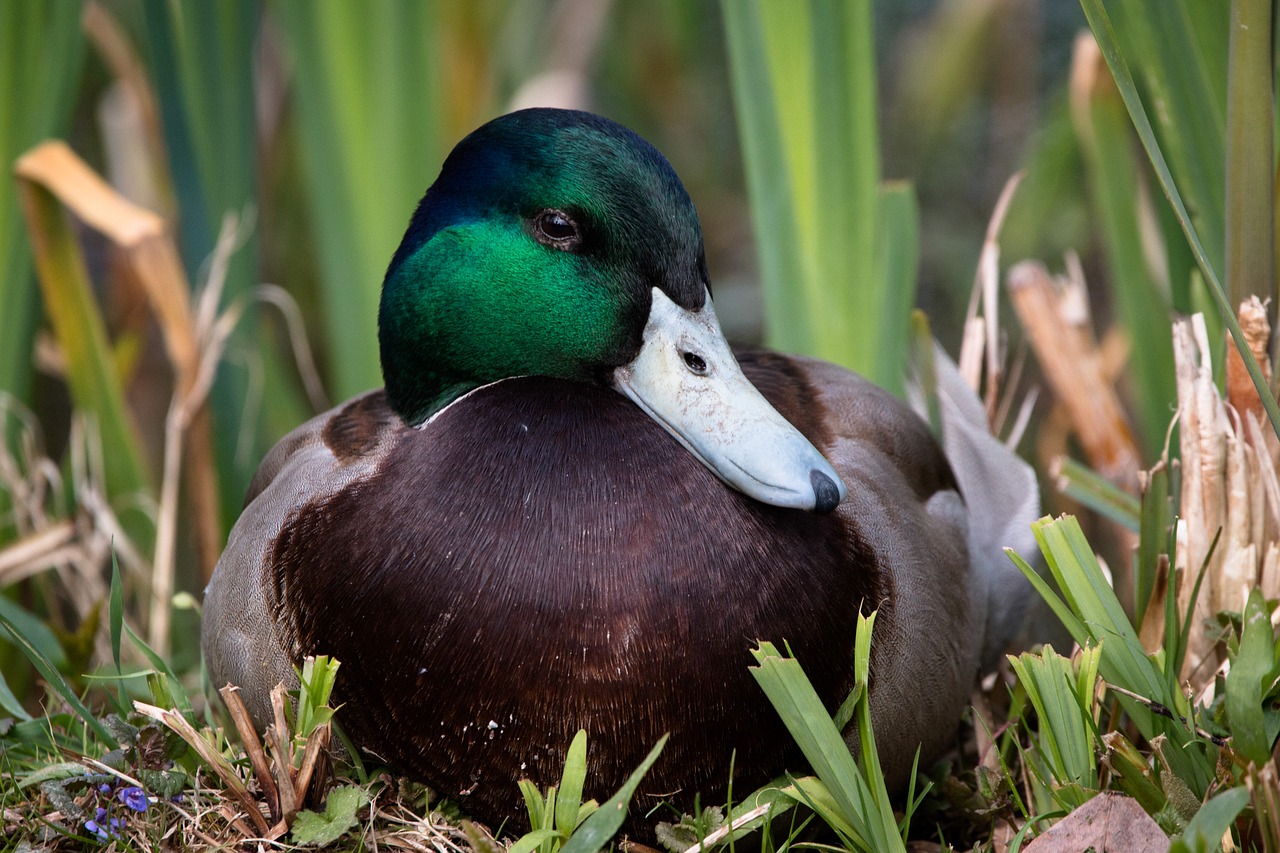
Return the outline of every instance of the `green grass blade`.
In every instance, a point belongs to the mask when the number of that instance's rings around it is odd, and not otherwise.
[[[753,653],[759,663],[751,671],[817,775],[823,781],[845,819],[853,826],[858,837],[868,839],[870,834],[865,823],[858,825],[860,795],[855,790],[860,777],[853,758],[822,703],[805,677],[798,661],[784,656],[770,643],[762,643]]]
[[[556,805],[555,827],[566,836],[570,835],[577,825],[586,773],[587,737],[586,731],[580,729],[575,736],[567,753]]]
[[[595,853],[610,841],[621,827],[626,817],[629,802],[644,776],[659,756],[670,735],[663,735],[620,789],[585,820],[561,849],[561,853]]]
[[[531,853],[543,843],[561,837],[559,831],[553,828],[534,829],[525,834],[507,849],[506,853]]]
[[[117,673],[121,674],[121,660],[120,656],[121,636],[123,621],[123,592],[118,561],[113,550],[112,557],[112,571],[109,598],[109,629],[112,654]]]
[[[340,665],[339,661],[324,655],[305,658],[299,677],[299,696],[295,715],[294,736],[301,740],[307,739],[316,727],[330,721],[334,710],[328,707]]]
[[[1170,853],[1199,853],[1221,849],[1222,838],[1249,801],[1251,795],[1246,787],[1241,786],[1226,790],[1204,804],[1194,816],[1181,836],[1173,841],[1169,849]]]
[[[1142,489],[1139,532],[1139,545],[1135,560],[1134,586],[1136,599],[1134,603],[1135,623],[1141,625],[1151,598],[1157,573],[1157,564],[1162,553],[1167,559],[1171,552],[1172,507],[1169,495],[1169,477],[1167,467],[1162,464],[1153,469],[1146,477]]]
[[[1062,493],[1134,532],[1139,532],[1140,501],[1131,494],[1076,460],[1062,456],[1054,473],[1057,488]]]
[[[1066,516],[1055,520],[1043,519],[1033,524],[1033,530],[1052,573],[1072,610],[1080,616],[1095,644],[1114,636],[1120,643],[1109,643],[1104,647],[1102,667],[1107,680],[1172,706],[1174,699],[1163,695],[1163,683],[1158,671],[1147,657],[1130,622],[1101,569],[1075,517]]]
[[[847,365],[892,388],[899,388],[906,353],[908,308],[914,284],[915,228],[898,226],[915,220],[911,205],[899,189],[882,198],[879,182],[880,163],[876,127],[875,63],[870,2],[832,0],[723,2],[732,81],[764,287],[769,344],[781,349],[806,353]],[[910,287],[895,290],[909,277]]]
[[[1092,700],[1100,647],[1090,647],[1082,654],[1079,676],[1073,671],[1072,662],[1054,652],[1051,646],[1045,646],[1040,654],[1026,653],[1010,661],[1037,712],[1041,750],[1048,762],[1053,780],[1056,784],[1055,798],[1065,806],[1076,808],[1097,791],[1098,785],[1092,713]]]
[[[524,800],[531,827],[535,829],[544,826],[544,802],[541,795],[536,786],[531,780],[523,779],[518,781],[518,786]]]
[[[797,802],[802,803],[810,809],[830,827],[841,839],[847,848],[870,851],[874,849],[850,822],[828,787],[818,778],[810,776],[794,779],[791,786],[784,790]]]
[[[83,62],[84,48],[80,22],[81,5],[54,0],[0,3],[0,160],[7,168],[21,153],[45,139],[63,135],[71,120],[71,107]],[[0,389],[26,401],[32,362],[32,345],[37,324],[37,292],[32,279],[32,258],[18,204],[15,183],[7,177],[0,184],[0,317],[4,318],[4,334],[0,336]]]
[[[1107,257],[1110,293],[1114,295],[1122,322],[1132,341],[1130,363],[1142,448],[1147,458],[1156,458],[1163,444],[1171,410],[1176,401],[1169,299],[1157,285],[1144,253],[1142,202],[1148,193],[1143,174],[1145,165],[1132,143],[1133,130],[1123,101],[1106,71],[1098,68],[1094,85],[1085,90],[1073,90],[1073,112],[1085,159],[1091,194]],[[1097,54],[1077,52],[1077,63]]]
[[[782,350],[799,352],[810,346],[813,335],[804,300],[795,297],[790,288],[803,287],[806,279],[786,145],[782,133],[783,125],[770,76],[771,67],[763,60],[767,52],[761,0],[722,3],[738,122],[749,194],[752,199],[752,218],[761,270],[768,336],[772,345]]]
[[[877,264],[881,281],[879,318],[880,337],[874,354],[876,375],[886,388],[899,394],[903,392],[904,357],[911,350],[912,312],[916,294],[919,266],[919,210],[913,185],[900,181],[892,181],[881,186],[878,222]],[[929,401],[930,411],[937,407],[935,399]],[[931,359],[927,368],[932,371]]]
[[[851,830],[851,837],[865,850],[900,850],[903,845],[884,785],[871,729],[869,703],[864,697],[855,709],[864,769],[860,771],[841,735],[795,658],[783,657],[771,643],[762,643],[753,653],[759,663],[751,671],[831,797],[842,820]],[[855,652],[855,665],[869,660],[872,620],[860,616]],[[864,665],[855,677],[865,683],[867,673]]]
[[[110,732],[87,708],[53,665],[41,652],[22,635],[8,619],[0,614],[0,623],[50,686],[85,723],[108,748],[114,748],[119,745]]]
[[[1214,263],[1184,202],[1160,147],[1124,57],[1121,52],[1102,0],[1081,0],[1088,21],[1123,99],[1164,192],[1191,247],[1223,322],[1229,330],[1257,391],[1274,430],[1280,437],[1280,409],[1245,339],[1235,315],[1235,307],[1231,305],[1222,286]],[[1161,20],[1164,15],[1157,13],[1152,16]]]
[[[1272,18],[1275,9],[1272,0],[1230,0],[1229,72],[1227,95],[1225,224],[1226,234],[1224,274],[1233,304],[1238,304],[1251,294],[1265,301],[1274,294],[1274,177],[1273,128],[1274,118]]]
[[[5,596],[0,596],[0,616],[10,622],[19,632],[30,643],[59,670],[65,668],[68,663],[65,652],[54,633],[47,623]]]
[[[279,0],[274,6],[295,64],[297,138],[307,183],[307,199],[315,225],[327,343],[337,399],[342,399],[382,383],[375,332],[382,277],[419,198],[437,174],[446,137],[441,72],[446,45],[436,4],[397,0],[375,3],[313,3],[302,0]]]
[[[1184,718],[1189,712],[1186,698],[1145,653],[1136,633],[1104,575],[1076,520],[1068,515],[1056,520],[1042,519],[1031,525],[1056,585],[1064,592],[1060,600],[1043,581],[1031,581],[1061,618],[1078,645],[1102,644],[1099,670],[1107,682],[1161,704],[1180,716],[1174,720],[1154,713],[1150,708],[1122,694],[1117,699],[1147,739],[1166,733],[1169,742],[1166,751],[1172,769],[1202,797],[1213,775],[1213,759]]]
[[[0,672],[0,709],[21,721],[31,720],[32,716],[28,713],[12,691],[1,670]]]
[[[1016,552],[1011,549],[1006,548],[1005,552],[1031,584],[1035,590],[1046,602],[1074,639],[1089,636],[1089,631],[1069,605],[1047,581]]]
[[[1245,606],[1240,644],[1226,678],[1226,710],[1234,748],[1259,767],[1265,766],[1271,755],[1271,742],[1267,734],[1263,710],[1263,690],[1271,685],[1263,683],[1273,667],[1273,637],[1268,608],[1260,590],[1255,587],[1250,593]]]
[[[253,57],[263,5],[257,0],[235,0],[190,4],[142,0],[142,14],[151,69],[161,115],[170,171],[180,212],[180,242],[184,265],[193,278],[212,254],[224,215],[252,212],[259,182]],[[233,333],[227,352],[246,356],[219,370],[210,396],[222,522],[227,525],[239,515],[250,479],[271,443],[314,413],[302,398],[293,366],[286,361],[275,337],[259,322],[260,312],[254,304]],[[224,301],[245,297],[260,283],[259,229],[252,229],[228,262]],[[246,421],[246,412],[259,415]]]
[[[1220,53],[1223,43],[1214,36],[1225,28],[1225,4],[1219,4],[1219,15],[1194,17],[1190,8],[1198,3],[1160,0],[1109,0],[1106,5],[1113,11],[1119,43],[1153,104],[1162,105],[1153,114],[1159,139],[1201,239],[1214,270],[1222,271],[1224,230],[1225,92],[1217,70],[1226,67],[1226,55]],[[1089,8],[1093,0],[1083,3],[1092,28],[1094,21]]]
[[[189,718],[194,718],[194,712],[189,698],[178,677],[167,662],[159,655],[125,623],[123,627],[126,634],[148,661],[163,681],[165,688],[172,700],[171,704],[156,702],[168,709],[174,707]]]

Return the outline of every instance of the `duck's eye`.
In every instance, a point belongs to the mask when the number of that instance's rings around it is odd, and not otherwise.
[[[687,351],[682,353],[683,358],[690,371],[698,375],[702,375],[706,373],[707,369],[707,365],[704,359],[696,353]]]
[[[533,224],[534,237],[540,242],[550,247],[562,250],[572,250],[581,244],[582,238],[578,225],[568,213],[555,209],[547,209],[536,215]]]

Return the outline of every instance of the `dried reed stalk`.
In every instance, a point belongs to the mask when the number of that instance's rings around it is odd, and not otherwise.
[[[1209,341],[1202,315],[1174,324],[1174,349],[1179,407],[1182,490],[1175,559],[1178,612],[1187,613],[1196,577],[1204,566],[1204,580],[1195,606],[1183,674],[1197,691],[1211,679],[1222,658],[1212,617],[1220,611],[1241,611],[1249,590],[1258,585],[1269,599],[1280,595],[1280,443],[1271,429],[1264,428],[1262,407],[1237,353],[1228,341],[1227,400],[1221,397],[1214,382]],[[1255,354],[1264,356],[1271,332],[1261,303],[1254,297],[1240,307],[1240,323]],[[1260,357],[1264,370],[1268,359]]]
[[[134,707],[137,712],[164,725],[181,737],[212,770],[224,786],[239,803],[243,811],[249,818],[260,837],[273,839],[280,835],[271,835],[272,830],[254,797],[229,761],[176,710],[167,710],[135,700]]]
[[[130,202],[103,181],[64,142],[52,141],[39,145],[21,157],[14,171],[21,178],[44,188],[77,217],[112,241],[144,288],[160,326],[167,353],[176,375],[175,409],[181,414],[177,432],[195,429],[186,456],[190,496],[195,507],[195,529],[206,576],[211,573],[220,537],[216,478],[209,421],[202,413],[204,397],[194,398],[201,365],[201,346],[190,302],[190,288],[170,230],[159,216]],[[179,472],[184,442],[168,428],[155,557],[152,563],[152,605],[148,628],[148,642],[159,654],[167,653],[176,543]]]
[[[1090,465],[1109,480],[1136,493],[1140,458],[1129,422],[1105,369],[1105,358],[1091,329],[1084,283],[1077,267],[1068,278],[1053,278],[1039,262],[1023,261],[1008,272],[1007,284],[1011,300],[1056,398],[1061,401]]]
[[[976,394],[980,388],[980,365],[984,360],[987,380],[984,403],[989,423],[994,426],[1000,398],[1003,360],[998,342],[999,328],[999,268],[1000,252],[999,235],[1015,193],[1024,176],[1024,172],[1017,172],[1007,180],[995,205],[985,233],[965,321],[964,335],[958,364],[962,375]]]

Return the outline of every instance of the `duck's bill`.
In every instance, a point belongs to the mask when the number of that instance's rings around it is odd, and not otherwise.
[[[694,313],[678,306],[658,288],[654,288],[650,315],[644,333],[643,347],[636,359],[614,371],[614,386],[636,403],[727,485],[767,504],[830,513],[848,492],[828,460],[770,404],[744,376],[720,329],[709,296],[700,310]]]

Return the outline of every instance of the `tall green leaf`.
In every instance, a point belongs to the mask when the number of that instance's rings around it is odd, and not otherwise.
[[[899,387],[906,351],[908,312],[902,308],[903,294],[903,257],[914,250],[915,230],[899,231],[882,219],[876,113],[876,80],[870,3],[865,0],[805,0],[748,0],[723,3],[732,75],[767,309],[766,326],[771,345],[843,363],[890,387]],[[899,224],[904,210],[891,194],[888,210]],[[905,282],[908,307],[914,290],[914,278]]]
[[[1229,69],[1227,97],[1225,224],[1226,240],[1224,273],[1233,304],[1238,304],[1251,294],[1265,301],[1275,292],[1274,271],[1275,238],[1273,121],[1274,107],[1273,77],[1275,72],[1272,25],[1275,8],[1272,0],[1232,0],[1230,7]]]
[[[317,229],[314,247],[319,256],[325,322],[336,397],[340,399],[381,384],[376,335],[378,302],[383,274],[420,196],[438,173],[444,139],[441,72],[444,46],[437,5],[408,0],[372,3],[312,3],[301,0],[281,0],[274,4],[294,61],[299,147],[307,178],[307,197]]]
[[[1225,42],[1217,35],[1226,31],[1226,4],[1206,4],[1181,0],[1108,0],[1107,5],[1120,50],[1127,59],[1150,103],[1159,107],[1152,112],[1160,144],[1211,265],[1221,276],[1225,227],[1224,218],[1226,95],[1220,70],[1226,67]],[[1193,6],[1216,6],[1220,14],[1208,16],[1193,12]],[[1097,37],[1098,31],[1086,1],[1085,11]]]
[[[47,138],[63,134],[70,123],[72,99],[80,78],[84,49],[80,25],[80,5],[59,0],[28,0],[0,4],[0,159],[6,175],[0,182],[0,315],[5,326],[0,338],[0,389],[25,400],[32,360],[31,351],[36,325],[36,290],[32,276],[32,260],[16,195],[16,184],[7,176],[12,163],[23,152]]]
[[[260,27],[260,0],[217,0],[191,4],[144,0],[142,5],[149,57],[160,108],[169,163],[180,212],[180,240],[184,264],[194,279],[213,251],[224,215],[253,212],[258,176],[253,54]],[[250,479],[269,443],[307,418],[311,411],[303,402],[293,366],[285,362],[280,348],[251,309],[236,330],[211,395],[223,522],[228,524],[237,517]],[[250,228],[240,249],[230,258],[225,287],[226,299],[248,296],[260,280],[257,230]]]
[[[1164,442],[1171,410],[1176,403],[1171,328],[1171,306],[1168,294],[1161,291],[1147,263],[1143,235],[1144,202],[1148,193],[1145,183],[1145,164],[1134,149],[1132,127],[1122,99],[1104,68],[1094,68],[1093,85],[1073,90],[1073,113],[1085,158],[1093,204],[1097,212],[1108,263],[1110,293],[1114,294],[1121,320],[1132,340],[1130,366],[1133,378],[1132,389],[1146,458],[1156,458]],[[1090,54],[1077,51],[1077,63],[1088,62]]]
[[[1220,278],[1222,231],[1212,211],[1205,211],[1204,205],[1215,206],[1219,212],[1222,207],[1222,193],[1215,194],[1193,178],[1186,179],[1198,197],[1192,196],[1192,203],[1202,206],[1189,209],[1178,181],[1174,178],[1137,87],[1103,0],[1081,0],[1085,14],[1161,186],[1191,249],[1221,317],[1229,331],[1276,433],[1280,436],[1280,409],[1242,332],[1236,317],[1236,308],[1228,299]],[[1156,100],[1161,107],[1156,113],[1167,123],[1171,107],[1169,102]],[[1186,121],[1186,115],[1196,115],[1194,105],[1185,106],[1187,111],[1179,113],[1179,121]],[[1207,165],[1205,171],[1187,166],[1202,178],[1213,169]],[[1175,4],[1173,18],[1185,12],[1183,4]],[[1162,20],[1165,7],[1161,6],[1151,17]],[[1172,52],[1169,44],[1154,50]],[[1199,224],[1206,218],[1210,220],[1206,225]],[[1203,95],[1211,100],[1212,92]],[[1190,67],[1192,58],[1185,60]]]
[[[1268,676],[1273,667],[1273,635],[1268,608],[1260,590],[1255,587],[1249,594],[1243,615],[1242,634],[1238,650],[1231,663],[1231,668],[1226,678],[1226,709],[1234,748],[1248,759],[1261,767],[1267,763],[1271,755],[1271,740],[1268,736],[1263,711],[1263,692],[1270,686]]]

